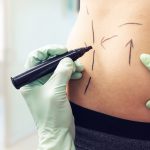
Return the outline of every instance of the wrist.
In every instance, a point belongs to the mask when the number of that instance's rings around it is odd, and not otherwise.
[[[38,150],[75,150],[74,143],[74,141],[70,132],[69,133],[69,129],[61,128],[63,129],[46,129],[38,131],[39,141]]]

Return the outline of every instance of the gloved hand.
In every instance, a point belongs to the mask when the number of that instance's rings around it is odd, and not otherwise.
[[[149,71],[150,69],[150,54],[142,54],[141,53],[140,58],[142,62]],[[150,108],[150,100],[148,100],[146,104],[146,106],[149,110]]]
[[[83,67],[78,61],[74,62],[69,58],[63,58],[58,65],[53,74],[50,74],[43,77],[21,88],[20,90],[30,110],[36,125],[38,132],[39,139],[39,143],[38,150],[75,150],[74,141],[74,132],[75,134],[74,120],[71,109],[69,101],[66,94],[66,86],[70,78],[73,79],[80,79],[82,76]],[[67,49],[61,46],[54,45],[50,45],[36,50],[30,54],[25,65],[26,69],[28,69],[38,64],[42,61],[48,58],[65,53]]]

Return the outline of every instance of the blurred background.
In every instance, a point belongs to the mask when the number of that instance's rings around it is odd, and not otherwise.
[[[77,16],[79,5],[79,0],[0,0],[0,150],[35,150],[38,142],[37,136],[32,118],[26,105],[22,97],[18,91],[11,85],[10,77],[16,75],[24,70],[23,66],[29,52],[35,49],[48,44],[53,43],[61,44],[65,44],[74,23]]]

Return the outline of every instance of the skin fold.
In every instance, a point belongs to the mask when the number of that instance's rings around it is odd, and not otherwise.
[[[90,0],[81,0],[80,11],[77,19],[68,39],[67,46],[69,50],[91,44],[93,46],[93,50],[89,52],[79,59],[85,68],[82,79],[76,81],[70,80],[68,87],[68,95],[70,100],[75,103],[86,108],[124,119],[143,122],[150,122],[150,109],[146,108],[147,99],[150,99],[150,73],[141,62],[139,58],[142,53],[150,54],[150,18],[149,20],[150,12],[150,0],[141,0],[137,1],[133,0],[113,0],[115,1],[107,0],[92,1]],[[85,94],[85,89],[90,79],[90,82]]]

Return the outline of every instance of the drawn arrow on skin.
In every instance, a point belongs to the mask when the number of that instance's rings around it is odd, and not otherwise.
[[[129,46],[129,65],[131,65],[131,57],[132,49],[134,48],[134,44],[132,38],[125,46],[125,47]]]

